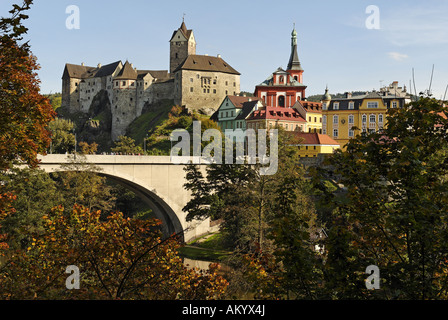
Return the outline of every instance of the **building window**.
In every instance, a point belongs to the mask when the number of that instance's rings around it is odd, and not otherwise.
[[[338,110],[339,108],[339,102],[335,102],[333,105],[333,109],[335,110]]]
[[[354,102],[349,102],[348,110],[349,109],[354,109]]]
[[[350,124],[354,124],[354,115],[349,115],[348,119],[348,123]]]
[[[378,102],[367,102],[367,108],[378,108]]]
[[[392,108],[397,108],[397,103],[398,102],[394,101],[392,103]]]
[[[190,82],[193,82],[193,78],[190,78]]]
[[[364,113],[364,115],[362,115],[362,122],[364,125],[367,121],[367,117]]]
[[[351,127],[349,130],[349,137],[354,137],[354,131]]]
[[[194,88],[192,87],[190,87],[190,92],[193,92],[194,90]]]
[[[216,89],[213,89],[213,93],[216,94]]]
[[[285,97],[283,96],[279,96],[278,101],[278,106],[280,107],[284,107],[285,105]]]
[[[338,122],[338,115],[334,115],[333,118],[333,124],[338,124],[339,120]]]
[[[322,121],[325,126],[327,122],[327,117],[328,116],[324,115],[322,117],[323,120]]]
[[[375,123],[376,121],[376,116],[373,114],[369,116],[369,122],[371,123]]]
[[[126,81],[123,81],[122,84],[124,87],[126,85]]]
[[[327,110],[327,104],[324,102],[322,105],[322,109],[325,110]]]
[[[383,123],[383,114],[379,114],[378,117],[378,121],[379,123]]]
[[[333,134],[334,138],[338,138],[338,129],[334,129],[333,132]]]

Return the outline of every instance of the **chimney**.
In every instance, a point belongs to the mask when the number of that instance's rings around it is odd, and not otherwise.
[[[97,67],[100,68],[102,67],[102,64],[100,62]]]
[[[351,98],[352,97],[352,93],[350,92],[346,92],[345,95],[347,99]]]
[[[85,66],[85,63],[83,62],[82,61],[81,66]]]

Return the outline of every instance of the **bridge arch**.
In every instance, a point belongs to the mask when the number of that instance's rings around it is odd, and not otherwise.
[[[84,163],[93,164],[95,168],[89,169],[94,172],[124,186],[138,195],[151,209],[156,217],[162,221],[162,232],[166,235],[178,234],[182,241],[187,242],[212,230],[209,219],[192,221],[186,221],[186,213],[182,210],[191,197],[190,192],[184,189],[185,177],[184,166],[172,164],[169,157],[157,156],[142,156],[88,155],[78,161],[71,155],[48,155],[39,157],[40,162],[39,167],[49,173],[56,172],[62,172],[70,170],[66,166],[60,167],[63,165]]]

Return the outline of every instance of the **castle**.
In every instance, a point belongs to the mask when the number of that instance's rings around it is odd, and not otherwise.
[[[224,98],[228,95],[237,95],[240,91],[240,73],[233,68],[219,56],[196,55],[196,41],[192,30],[188,30],[183,20],[181,26],[173,32],[170,42],[170,70],[139,70],[126,60],[124,64],[120,61],[105,65],[98,64],[96,68],[84,65],[66,64],[64,70],[62,78],[62,105],[71,113],[81,112],[88,113],[95,97],[101,93],[106,95],[110,102],[112,118],[111,131],[112,139],[116,140],[120,135],[124,135],[128,126],[141,115],[144,108],[166,99],[173,100],[174,105],[185,107],[189,112],[194,110],[210,115],[217,110]]]

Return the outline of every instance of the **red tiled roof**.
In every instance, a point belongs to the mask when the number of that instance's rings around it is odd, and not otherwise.
[[[293,108],[273,107],[266,106],[258,110],[253,112],[252,115],[246,120],[257,120],[261,119],[266,120],[281,120],[301,122],[306,122],[306,120],[301,116],[297,110]]]
[[[297,137],[302,139],[302,140],[301,144],[306,145],[340,145],[340,144],[330,137],[328,135],[316,133],[292,132]]]
[[[309,112],[313,112],[320,113],[322,112],[322,103],[309,101],[305,101],[299,100],[301,101],[297,101],[303,106],[303,108]]]

